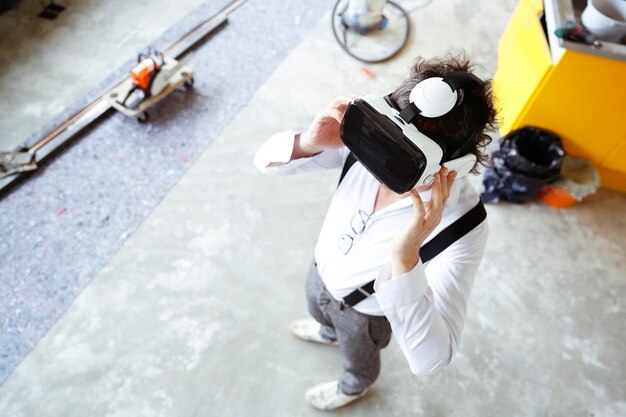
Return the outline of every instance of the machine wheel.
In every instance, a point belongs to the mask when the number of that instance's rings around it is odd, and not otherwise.
[[[193,88],[194,84],[194,79],[195,78],[191,77],[186,81],[185,80],[184,85],[186,89],[188,89]]]
[[[149,118],[149,114],[145,111],[143,112],[137,116],[137,121],[141,123],[143,123],[147,122]]]

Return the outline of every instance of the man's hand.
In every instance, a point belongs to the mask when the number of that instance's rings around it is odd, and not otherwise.
[[[403,275],[412,269],[419,260],[419,250],[425,240],[441,221],[443,211],[456,175],[454,171],[450,172],[444,167],[435,177],[432,187],[431,201],[425,207],[416,189],[410,191],[414,207],[414,216],[410,223],[393,238],[391,251],[391,274],[393,278]]]
[[[312,155],[318,153],[327,148],[339,148],[344,145],[339,134],[340,126],[345,112],[350,102],[354,100],[357,96],[339,96],[326,106],[318,113],[308,129],[297,138],[292,156],[292,160]]]

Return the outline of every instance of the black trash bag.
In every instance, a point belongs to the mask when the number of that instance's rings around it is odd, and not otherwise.
[[[525,203],[544,189],[545,185],[559,178],[562,160],[564,156],[561,139],[555,134],[546,130],[534,127],[525,127],[511,132],[501,139],[499,149],[493,152],[491,158],[493,166],[485,171],[480,198],[487,203],[496,203],[502,199],[516,203]]]

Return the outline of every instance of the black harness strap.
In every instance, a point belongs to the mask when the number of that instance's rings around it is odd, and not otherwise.
[[[421,247],[419,252],[422,263],[426,263],[442,252],[452,244],[467,234],[485,220],[487,215],[483,204],[480,200],[477,205],[444,229],[426,244]],[[342,306],[354,306],[374,293],[374,279],[366,284],[358,288],[342,299]],[[350,168],[357,160],[352,153],[349,153],[342,170],[339,182],[339,185]]]
[[[351,152],[350,151],[345,162],[344,163],[338,184],[338,186],[340,185],[348,171],[353,166],[356,161],[356,159],[353,153]]]
[[[477,205],[443,230],[431,240],[420,248],[420,258],[423,263],[428,262],[442,252],[453,243],[464,236],[485,220],[487,214],[483,204],[480,200]],[[341,305],[354,306],[374,293],[374,279],[343,298]]]
[[[442,252],[453,243],[460,239],[476,227],[486,219],[487,215],[485,208],[480,199],[478,204],[443,230],[427,243],[420,248],[420,258],[424,264],[435,257]]]

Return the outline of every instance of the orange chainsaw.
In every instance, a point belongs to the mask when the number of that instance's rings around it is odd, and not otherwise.
[[[131,77],[133,84],[132,88],[128,92],[121,104],[129,108],[134,108],[144,99],[152,95],[151,89],[152,85],[164,62],[162,54],[151,50],[148,54],[140,53],[137,59],[137,65],[131,71]],[[133,98],[129,103],[131,97]]]
[[[136,108],[143,100],[149,97],[158,95],[167,86],[170,79],[190,58],[192,54],[188,54],[184,59],[177,61],[175,65],[165,65],[165,60],[162,53],[158,53],[155,51],[151,51],[147,54],[142,53],[138,55],[138,63],[131,71],[131,77],[133,84],[132,88],[129,90],[121,104],[130,109]]]

